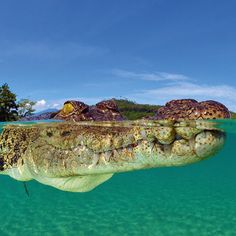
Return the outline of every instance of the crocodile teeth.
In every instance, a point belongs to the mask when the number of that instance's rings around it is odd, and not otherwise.
[[[108,161],[106,160],[105,153],[101,153],[99,157],[99,164],[100,162],[106,164],[104,165],[108,165]]]
[[[163,146],[164,152],[166,156],[170,156],[171,154],[171,145],[165,144]]]
[[[108,151],[104,153],[105,159],[107,161],[109,161],[111,157],[112,153],[111,151]]]
[[[99,154],[97,153],[95,153],[93,157],[93,159],[92,164],[87,167],[90,169],[97,165],[97,164],[99,160]]]
[[[122,147],[123,143],[123,138],[118,136],[119,137],[114,138],[113,140],[113,144],[114,148],[118,148]]]

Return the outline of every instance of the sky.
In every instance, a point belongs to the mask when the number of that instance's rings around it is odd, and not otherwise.
[[[128,0],[37,0],[0,0],[0,85],[7,82],[12,91],[17,94],[17,99],[27,98],[37,102],[35,107],[37,111],[52,108],[60,108],[65,101],[73,99],[80,100],[91,105],[104,99],[117,98],[129,99],[138,103],[158,104],[162,105],[171,99],[192,98],[199,100],[216,100],[225,104],[231,110],[236,111],[236,13],[236,1],[232,0],[223,1],[219,0]]]

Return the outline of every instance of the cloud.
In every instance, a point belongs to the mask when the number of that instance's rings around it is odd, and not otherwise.
[[[112,74],[117,77],[131,79],[150,81],[155,81],[159,82],[157,88],[149,89],[145,89],[123,96],[140,103],[157,104],[163,105],[168,101],[173,99],[192,98],[200,101],[205,100],[216,100],[223,103],[232,110],[236,112],[236,88],[232,86],[225,84],[214,85],[206,84],[201,84],[199,79],[197,84],[195,80],[185,75],[173,73],[161,72],[141,73],[127,70],[113,69]]]
[[[205,100],[216,100],[224,104],[232,110],[236,112],[236,88],[228,85],[218,85],[198,84],[187,82],[180,82],[176,83],[173,83],[159,88],[147,90],[143,90],[135,94],[130,94],[128,98],[133,99],[139,102],[149,103],[156,104],[164,104],[168,101],[174,99],[188,98],[192,98],[200,101]]]
[[[33,108],[36,110],[41,110],[47,108],[47,102],[43,99],[38,101],[37,101]]]
[[[220,84],[216,85],[206,84],[197,83],[187,76],[180,74],[165,73],[163,72],[158,74],[156,73],[137,73],[129,71],[119,70],[118,72],[116,69],[116,76],[121,75],[122,77],[131,78],[140,79],[148,81],[162,81],[162,83],[158,83],[158,86],[151,89],[145,89],[134,92],[130,91],[130,94],[120,94],[120,96],[130,99],[139,103],[154,104],[163,105],[168,101],[174,99],[191,98],[195,99],[199,101],[208,100],[215,100],[220,102],[226,105],[231,111],[236,111],[236,88],[232,86],[225,84]],[[46,99],[39,100],[35,106],[35,110],[41,110],[51,108],[55,108],[60,109],[65,101],[70,100],[78,100],[90,105],[95,104],[101,100],[112,99],[105,94],[104,96],[90,97],[69,97],[61,99],[51,100],[46,102]],[[161,76],[160,78],[157,76]]]
[[[171,84],[173,85],[163,87],[158,89],[146,90],[146,93],[152,95],[157,95],[159,94],[165,96],[175,96],[179,97],[180,96],[190,96],[213,97],[211,96],[222,98],[220,97],[224,97],[230,99],[231,99],[233,95],[235,95],[236,91],[233,87],[226,85],[216,85],[218,86],[210,85],[202,85],[191,83],[179,83],[175,84]]]
[[[81,101],[89,105],[93,105],[100,101],[108,99],[112,99],[109,97],[103,96],[105,97],[69,97],[61,99],[51,100],[47,101],[44,99],[37,101],[34,107],[34,110],[35,108],[36,112],[41,111],[43,110],[52,108],[57,109],[61,109],[63,106],[64,102],[68,101],[69,100],[74,100]]]
[[[162,72],[143,73],[139,73],[125,70],[115,69],[113,71],[112,69],[112,74],[117,77],[132,79],[136,79],[150,81],[185,81],[190,79],[186,76],[182,74],[178,74]]]

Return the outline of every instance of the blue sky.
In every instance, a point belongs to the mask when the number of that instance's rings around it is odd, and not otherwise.
[[[61,107],[64,101],[70,99],[78,99],[90,104],[113,97],[130,99],[140,103],[163,104],[171,99],[184,98],[194,98],[200,100],[214,99],[224,103],[232,110],[236,111],[236,13],[236,1],[204,0],[193,1],[189,0],[118,0],[81,1],[77,0],[1,0],[0,5],[0,84],[7,82],[11,89],[18,95],[18,99],[27,98],[38,101],[36,108],[40,110],[51,107]]]

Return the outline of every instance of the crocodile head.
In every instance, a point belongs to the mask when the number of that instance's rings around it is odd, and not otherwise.
[[[57,119],[59,119],[69,121],[119,121],[124,120],[124,119],[120,113],[117,105],[114,100],[105,100],[100,102],[95,105],[91,106],[89,106],[82,102],[70,100],[65,102],[63,108],[54,116],[50,118]]]
[[[134,122],[130,121],[118,122],[86,122],[72,123],[68,122],[54,123],[46,123],[30,125],[9,125],[4,128],[0,138],[0,170],[2,174],[6,174],[18,180],[24,181],[34,179],[42,183],[67,191],[88,191],[110,178],[114,173],[148,168],[152,168],[166,166],[177,166],[184,165],[199,161],[215,154],[224,144],[225,136],[223,132],[216,129],[212,122],[202,121],[198,120],[194,121],[171,121],[166,120],[150,121],[140,120]]]

